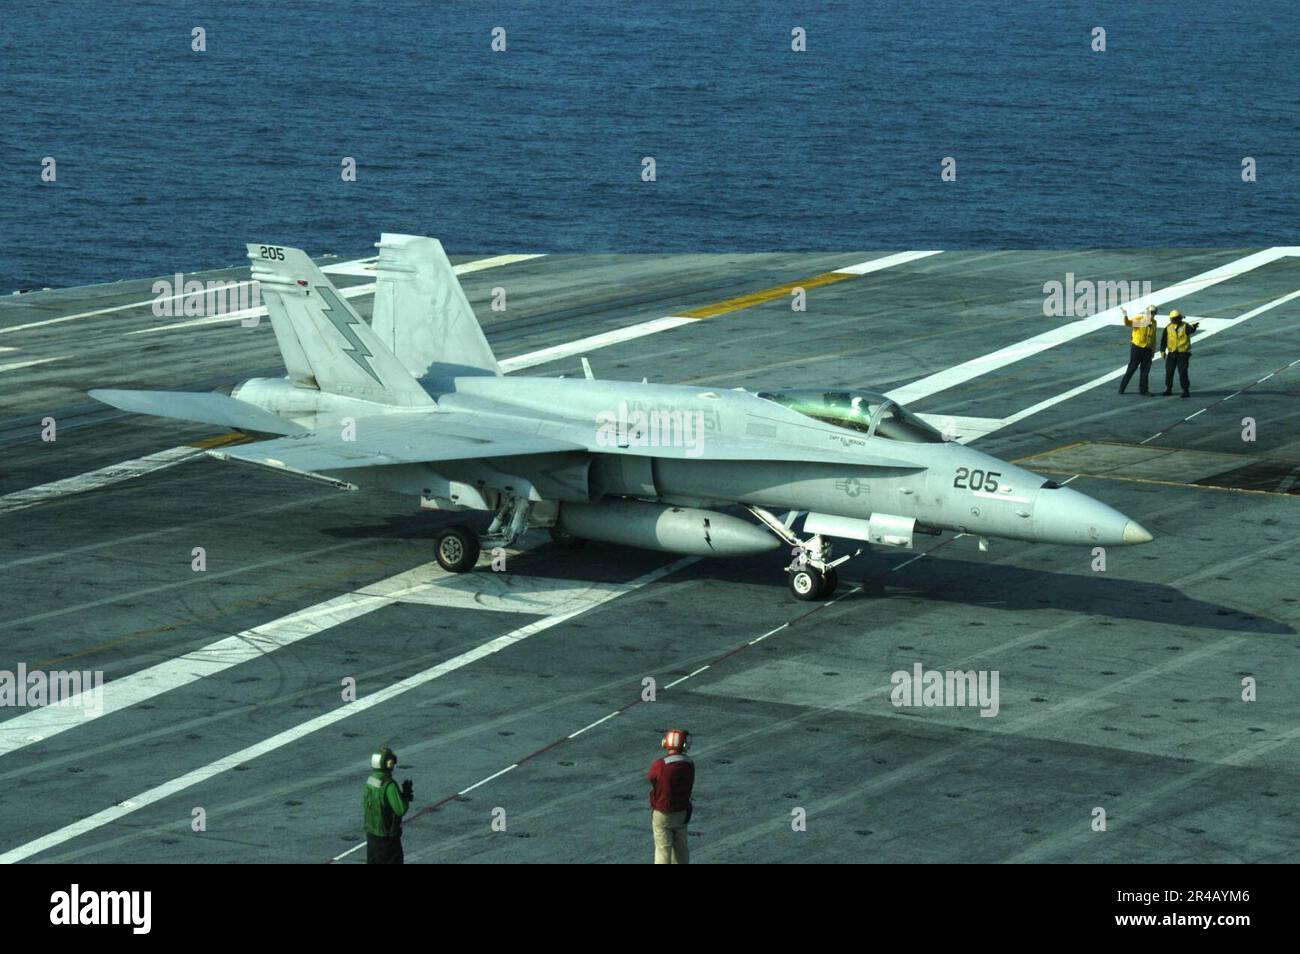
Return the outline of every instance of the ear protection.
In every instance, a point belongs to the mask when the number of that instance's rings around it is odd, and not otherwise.
[[[670,750],[674,750],[685,751],[689,744],[689,731],[678,729],[669,729],[665,735],[661,742],[661,747]]]
[[[387,770],[389,767],[387,763],[391,760],[396,764],[397,756],[389,747],[383,747],[372,755],[371,760],[371,768],[377,770]]]

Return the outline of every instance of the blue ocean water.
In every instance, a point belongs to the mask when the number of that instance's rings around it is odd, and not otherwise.
[[[1146,2],[777,3],[770,0],[683,2],[460,3],[413,0],[201,4],[91,0],[4,1],[0,6],[0,290],[146,276],[240,262],[247,240],[299,245],[314,253],[364,254],[383,230],[436,234],[455,252],[961,248],[1234,247],[1297,242],[1300,164],[1295,148],[1300,107],[1300,5],[1292,3]],[[791,52],[791,29],[807,31],[807,53]],[[357,159],[357,182],[340,178],[343,156]],[[1254,157],[1259,181],[1242,182],[1241,160]],[[507,52],[491,52],[491,30],[505,28]],[[41,161],[57,161],[57,182],[41,183]],[[206,53],[190,50],[195,25],[206,29]],[[941,182],[941,160],[956,159],[956,182]],[[1106,29],[1106,53],[1089,48],[1096,25]],[[655,158],[657,182],[641,181],[644,156]]]

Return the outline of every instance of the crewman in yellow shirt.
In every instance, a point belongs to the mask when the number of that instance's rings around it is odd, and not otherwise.
[[[1140,394],[1149,396],[1149,374],[1153,357],[1156,333],[1156,320],[1157,310],[1155,305],[1148,305],[1143,314],[1131,318],[1124,308],[1120,308],[1125,326],[1131,328],[1131,342],[1129,362],[1119,387],[1119,393],[1123,395],[1135,371],[1140,369],[1139,384]]]
[[[1169,314],[1170,321],[1162,333],[1160,351],[1166,362],[1165,376],[1166,384],[1164,395],[1171,395],[1175,370],[1178,371],[1183,398],[1189,398],[1189,376],[1190,346],[1191,336],[1199,329],[1199,323],[1186,323],[1180,311],[1174,308]]]

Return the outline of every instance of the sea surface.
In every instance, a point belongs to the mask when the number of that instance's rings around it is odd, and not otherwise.
[[[382,230],[436,235],[452,252],[709,251],[968,248],[1234,247],[1300,243],[1300,4],[1208,2],[716,2],[451,2],[447,0],[179,3],[0,0],[0,291],[110,281],[241,262],[244,242],[290,244],[318,254],[366,255]],[[1241,181],[1244,157],[1255,160],[1257,182]],[[55,182],[41,181],[43,158],[55,159]],[[796,26],[806,31],[806,52],[790,49]],[[205,30],[206,51],[191,50],[194,27]],[[1105,29],[1105,52],[1092,50],[1094,27]],[[945,156],[955,160],[955,181],[940,177]],[[355,159],[356,181],[342,180],[342,162]],[[496,27],[505,30],[505,52],[490,48]],[[644,158],[654,158],[655,182],[643,181]]]

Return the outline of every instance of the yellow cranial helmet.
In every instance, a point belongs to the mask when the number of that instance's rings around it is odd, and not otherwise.
[[[1183,316],[1181,312],[1178,309],[1174,309],[1169,312],[1169,316],[1171,320],[1180,320]]]

